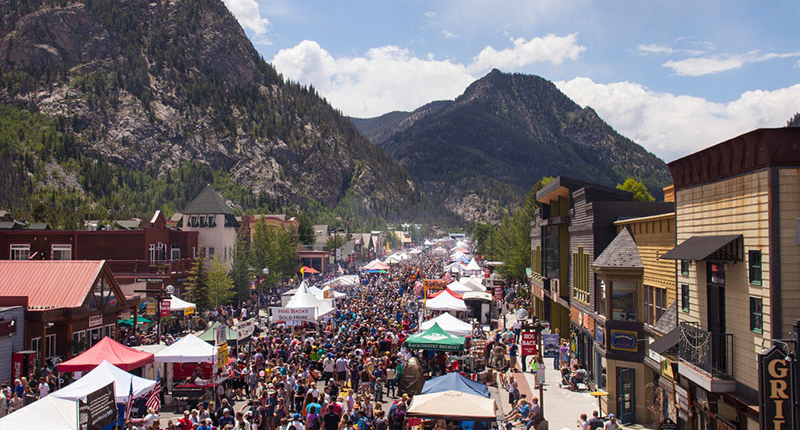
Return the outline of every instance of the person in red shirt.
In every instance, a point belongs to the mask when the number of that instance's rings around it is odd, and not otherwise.
[[[190,416],[190,412],[186,409],[183,414],[183,417],[178,420],[179,424],[180,424],[181,430],[192,430],[193,427]]]

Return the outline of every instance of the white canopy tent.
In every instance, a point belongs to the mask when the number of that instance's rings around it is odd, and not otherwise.
[[[323,290],[315,286],[310,286],[312,287],[308,287],[308,291],[312,293],[316,298],[320,299],[324,299],[324,295]]]
[[[433,254],[440,255],[446,254],[447,252],[448,251],[441,247],[437,247],[432,250],[432,252]]]
[[[467,420],[478,421],[496,421],[496,407],[494,399],[456,391],[446,391],[436,393],[415,395],[409,407],[407,415],[412,416],[435,419]]]
[[[360,284],[360,280],[358,275],[342,275],[330,281],[328,284],[336,286],[338,285],[345,286],[355,286]]]
[[[388,266],[377,259],[375,259],[366,265],[361,269],[366,270],[388,270],[389,268]]]
[[[346,294],[332,289],[330,285],[328,285],[322,289],[323,293],[324,294],[330,291],[329,296],[329,298],[338,299],[346,298],[347,296]]]
[[[479,272],[483,269],[479,266],[474,258],[472,258],[469,262],[465,268],[466,271],[471,272]]]
[[[49,395],[24,407],[0,419],[0,430],[78,430],[78,406],[76,401]]]
[[[105,360],[103,362],[79,379],[67,386],[50,394],[52,396],[64,399],[76,400],[89,394],[113,382],[115,391],[116,403],[126,403],[132,383],[134,398],[136,398],[146,394],[152,390],[157,381],[142,378],[125,371]]]
[[[404,260],[397,254],[392,254],[384,260],[384,264],[392,265],[393,264],[398,264]]]
[[[174,295],[171,295],[170,300],[170,311],[181,311],[192,308],[192,309],[196,309],[196,304],[185,301],[179,298]]]
[[[415,248],[407,252],[410,254],[417,255],[424,252],[417,248]]]
[[[474,292],[477,291],[486,292],[486,287],[482,283],[481,278],[465,277],[461,277],[458,281],[462,284],[472,288]]]
[[[154,359],[156,363],[200,363],[213,362],[217,354],[217,347],[203,340],[192,334],[188,334],[173,344],[162,350],[154,354]]]
[[[462,284],[458,281],[454,281],[446,286],[446,287],[455,293],[460,294],[467,292],[473,291],[473,289],[469,286]]]
[[[317,298],[315,294],[310,291],[305,282],[303,282],[294,295],[284,307],[289,309],[296,308],[312,308],[316,309],[315,314],[316,319],[333,312],[334,308],[330,300]]]
[[[438,324],[442,329],[451,334],[459,336],[470,336],[472,333],[472,326],[468,323],[461,320],[446,312],[428,321],[425,321],[420,324],[420,332],[425,331],[431,328],[434,324]]]
[[[457,311],[467,311],[467,306],[463,300],[457,298],[445,291],[434,298],[427,300],[425,307],[430,310]]]

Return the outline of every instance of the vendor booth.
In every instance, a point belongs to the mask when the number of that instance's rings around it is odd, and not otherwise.
[[[153,354],[137,350],[133,348],[123,345],[109,337],[104,337],[99,342],[83,353],[71,359],[57,365],[57,371],[61,373],[70,372],[86,372],[93,369],[103,362],[106,361],[125,371],[136,369],[153,362]]]
[[[78,401],[60,398],[49,395],[22,408],[0,419],[0,430],[78,430]]]
[[[425,308],[429,310],[458,311],[466,312],[468,309],[464,301],[448,290],[443,290],[445,291],[426,301]]]
[[[472,394],[487,398],[491,397],[487,385],[470,379],[458,373],[448,373],[448,374],[431,379],[425,382],[420,394],[427,394],[450,391],[457,391],[465,393]]]
[[[496,421],[495,403],[493,399],[477,395],[452,390],[443,392],[415,395],[406,413],[406,417],[417,417],[431,419],[441,419],[459,421]]]
[[[48,397],[52,396],[64,399],[76,400],[85,396],[111,383],[114,384],[116,403],[126,403],[128,399],[131,388],[132,387],[134,399],[146,395],[154,388],[156,381],[138,377],[114,365],[107,361],[103,361],[102,363],[79,379],[65,387],[50,394]]]
[[[172,370],[168,372],[167,387],[171,392],[171,398],[175,401],[174,409],[187,408],[195,404],[203,397],[207,390],[212,390],[227,378],[215,376],[218,353],[217,346],[212,345],[194,335],[189,334],[154,355],[155,363],[172,363]],[[227,362],[227,356],[222,359]]]
[[[169,300],[169,306],[170,312],[181,312],[185,315],[191,314],[195,312],[196,306],[195,304],[183,300],[179,298],[172,294]]]
[[[419,327],[423,331],[430,329],[434,324],[438,324],[444,331],[457,336],[470,336],[473,330],[472,325],[453,316],[452,314],[446,312],[430,320],[422,322]]]
[[[407,349],[421,349],[447,351],[460,351],[464,349],[466,339],[464,337],[451,334],[442,329],[438,324],[434,323],[429,329],[423,332],[415,334],[407,338],[404,344]]]

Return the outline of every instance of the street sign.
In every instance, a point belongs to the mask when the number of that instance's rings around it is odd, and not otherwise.
[[[659,430],[677,430],[678,426],[677,425],[672,419],[668,418],[667,418],[659,425]]]
[[[525,356],[533,356],[537,355],[537,343],[536,332],[530,331],[523,331],[521,334],[521,343],[520,341],[521,348],[520,355]]]
[[[494,299],[498,301],[502,301],[503,299],[503,285],[499,285],[494,287]]]
[[[170,315],[170,309],[171,305],[170,304],[170,300],[165,300],[161,302],[160,315],[162,317],[169,317]]]

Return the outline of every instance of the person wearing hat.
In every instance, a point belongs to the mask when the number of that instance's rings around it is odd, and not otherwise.
[[[301,416],[299,413],[294,413],[293,418],[289,425],[290,430],[305,430],[305,427],[302,421]]]
[[[218,428],[225,428],[226,425],[230,425],[232,428],[235,424],[234,416],[233,417],[229,408],[223,408],[222,412],[222,416],[218,420]]]
[[[613,413],[612,413],[608,415],[609,420],[605,422],[604,426],[604,430],[616,430],[620,429],[620,427]]]

